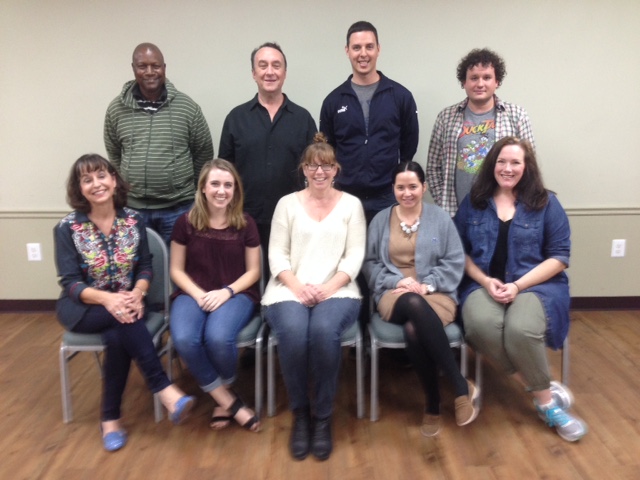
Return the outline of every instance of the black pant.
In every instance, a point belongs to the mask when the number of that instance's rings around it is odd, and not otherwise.
[[[121,417],[120,407],[129,372],[132,358],[136,361],[151,392],[156,393],[169,386],[170,382],[163,369],[144,319],[139,320],[133,323],[121,323],[117,320],[102,306],[91,306],[87,312],[72,331],[79,333],[100,333],[106,346],[104,365],[104,378],[102,408],[101,417],[102,421],[116,420]]]
[[[404,326],[404,335],[406,343],[406,351],[417,373],[423,387],[426,399],[425,413],[438,415],[440,406],[440,394],[438,380],[438,368],[442,369],[446,378],[452,383],[456,397],[468,394],[468,386],[466,380],[461,374],[451,348],[441,320],[433,309],[423,297],[414,293],[405,293],[398,298],[391,315],[390,322],[396,324]]]

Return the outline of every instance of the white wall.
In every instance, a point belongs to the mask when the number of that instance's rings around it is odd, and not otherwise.
[[[207,117],[217,151],[222,123],[230,108],[251,98],[257,89],[250,76],[250,51],[264,41],[279,41],[290,62],[285,90],[292,100],[308,109],[317,121],[322,99],[351,72],[344,50],[346,29],[355,20],[368,19],[378,28],[382,50],[378,65],[383,72],[412,90],[420,110],[421,138],[416,160],[424,164],[433,120],[440,109],[464,98],[454,74],[458,60],[472,48],[488,46],[505,56],[508,74],[498,93],[504,99],[525,106],[531,117],[546,185],[557,192],[563,205],[571,211],[607,209],[614,216],[620,214],[622,229],[613,238],[637,238],[640,210],[640,166],[635,149],[637,114],[640,109],[640,56],[640,2],[634,0],[511,1],[371,0],[365,2],[281,0],[216,1],[194,0],[172,1],[0,0],[0,241],[5,252],[0,258],[0,298],[15,298],[16,276],[32,281],[23,241],[9,231],[24,214],[25,220],[65,213],[64,183],[70,164],[82,154],[91,151],[105,154],[101,128],[106,107],[131,77],[130,58],[134,46],[143,41],[155,42],[164,52],[169,80],[199,103]],[[639,244],[628,242],[629,256],[620,263],[623,269],[639,271]],[[611,242],[607,236],[597,248],[607,262]],[[44,286],[56,280],[49,268],[37,278]],[[49,231],[50,218],[42,219],[43,225],[32,228],[33,232]],[[42,237],[30,238],[51,248],[50,233]],[[27,298],[44,298],[26,286]],[[639,283],[627,295],[640,295]]]

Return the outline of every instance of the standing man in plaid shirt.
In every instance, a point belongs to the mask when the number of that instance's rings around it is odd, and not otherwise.
[[[461,102],[444,109],[437,116],[430,140],[426,170],[428,188],[435,202],[453,217],[463,199],[469,193],[476,174],[490,149],[496,141],[506,136],[515,136],[528,140],[535,147],[533,134],[528,115],[522,107],[502,101],[495,94],[495,90],[501,85],[506,72],[504,60],[493,51],[486,49],[474,49],[459,62],[457,69],[457,77],[468,97]]]

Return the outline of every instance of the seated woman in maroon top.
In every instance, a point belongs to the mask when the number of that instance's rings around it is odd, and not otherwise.
[[[260,300],[258,282],[260,275],[260,240],[255,221],[248,215],[243,213],[243,191],[239,176],[233,165],[225,160],[215,159],[205,164],[200,174],[194,205],[190,211],[177,220],[171,238],[171,277],[179,289],[171,309],[171,333],[176,349],[203,390],[211,395],[217,403],[212,415],[210,427],[218,430],[227,426],[232,418],[247,429],[256,432],[260,430],[260,422],[251,410],[246,407],[230,388],[235,379],[237,360],[236,338],[241,329],[250,321]]]

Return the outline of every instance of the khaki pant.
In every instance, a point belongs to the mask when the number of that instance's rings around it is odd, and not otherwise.
[[[547,324],[544,310],[540,301],[534,293],[519,293],[511,304],[502,304],[495,301],[483,287],[469,295],[462,308],[462,314],[467,340],[474,348],[496,360],[508,374],[519,372],[525,380],[531,391],[547,390],[550,385],[550,376],[545,343],[545,335]]]

